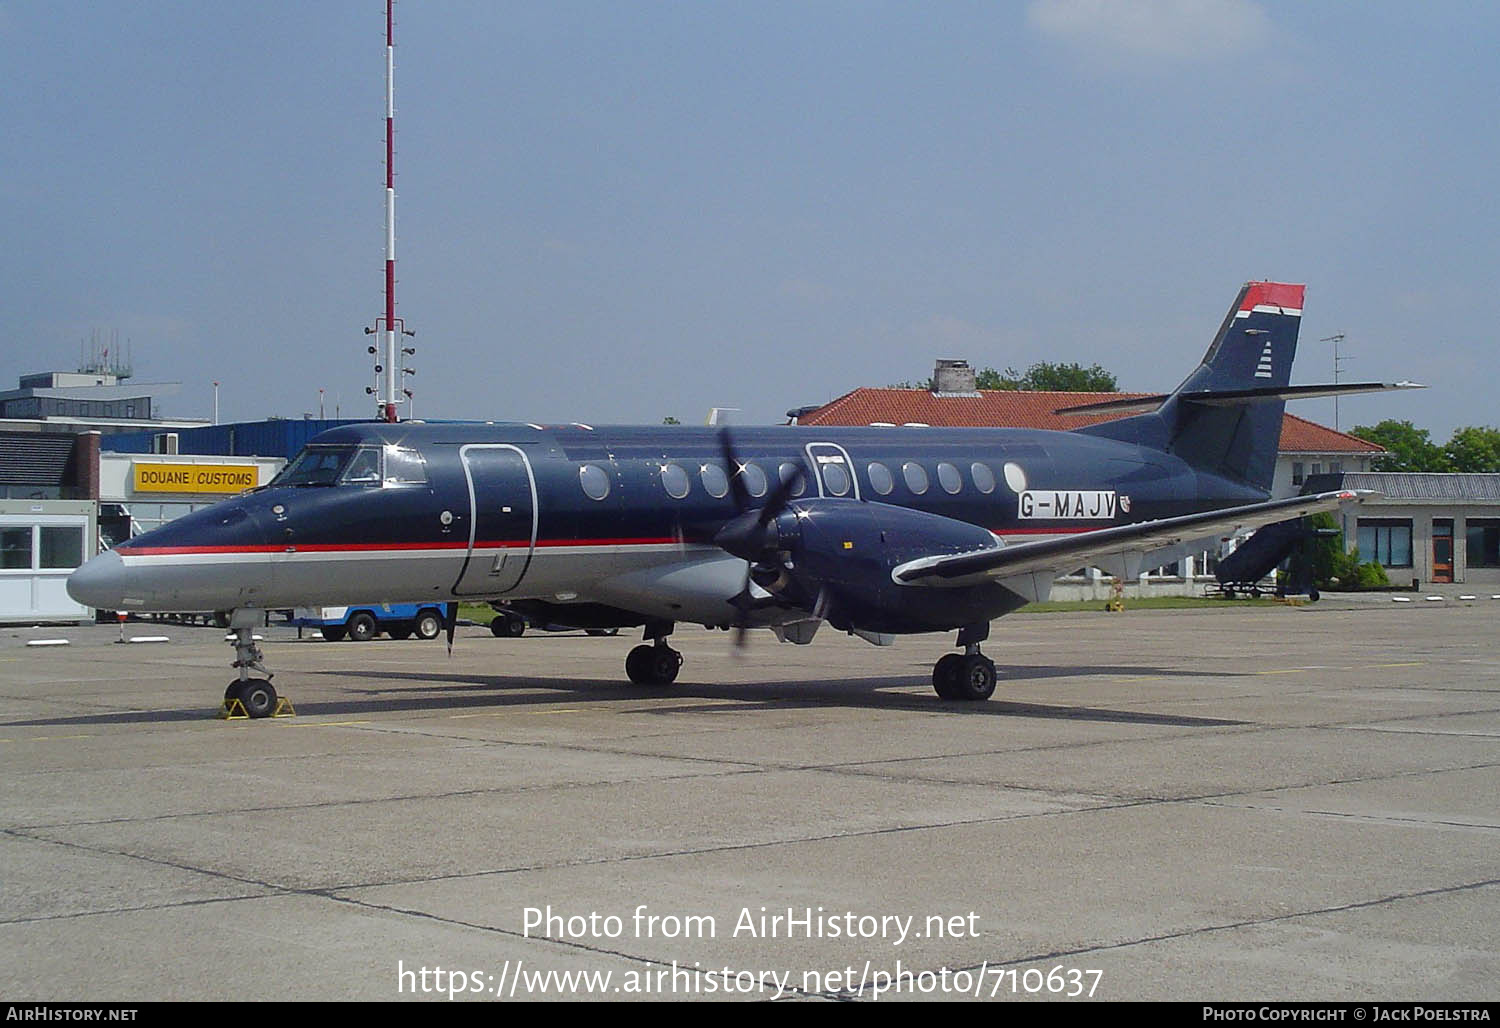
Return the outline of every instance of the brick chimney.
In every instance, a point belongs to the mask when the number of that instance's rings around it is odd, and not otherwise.
[[[952,395],[972,396],[977,395],[976,378],[975,372],[965,359],[937,359],[935,367],[932,392],[937,396]]]

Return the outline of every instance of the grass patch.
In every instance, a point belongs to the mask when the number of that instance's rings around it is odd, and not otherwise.
[[[1184,596],[1156,596],[1136,598],[1128,597],[1123,600],[1125,611],[1141,609],[1191,609],[1236,610],[1253,607],[1280,606],[1282,602],[1273,597],[1227,599]],[[1091,612],[1105,613],[1105,601],[1101,600],[1031,603],[1016,613]]]
[[[487,604],[460,603],[458,613],[458,618],[472,621],[476,624],[488,626],[495,616],[495,611]]]

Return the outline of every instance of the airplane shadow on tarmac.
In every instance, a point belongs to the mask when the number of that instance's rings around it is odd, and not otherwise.
[[[844,707],[877,710],[915,711],[958,716],[1014,717],[1187,727],[1239,726],[1250,722],[1087,706],[1010,701],[1003,699],[1006,682],[1068,677],[1108,675],[1193,678],[1193,672],[1147,667],[1005,666],[994,699],[978,702],[949,701],[909,691],[928,682],[911,676],[886,676],[817,681],[717,684],[681,680],[669,686],[643,687],[612,679],[447,675],[428,672],[368,671],[357,676],[368,685],[347,687],[348,698],[297,703],[295,680],[278,683],[291,696],[299,715],[347,717],[379,713],[417,713],[534,706],[561,702],[677,700],[666,705],[656,702],[632,712],[662,715]],[[197,721],[213,715],[203,707],[155,710],[137,710],[11,721],[4,726],[67,726]],[[305,671],[295,677],[353,677],[349,671]]]

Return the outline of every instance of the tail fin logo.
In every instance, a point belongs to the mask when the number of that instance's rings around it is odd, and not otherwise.
[[[1272,347],[1271,342],[1267,340],[1263,349],[1256,372],[1253,377],[1269,379],[1273,377],[1272,370]]]

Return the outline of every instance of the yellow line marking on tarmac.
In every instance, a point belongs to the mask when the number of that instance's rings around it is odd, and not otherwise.
[[[339,726],[358,725],[372,723],[370,719],[364,720],[357,720],[333,722],[324,722],[306,721],[295,724],[291,727],[320,727]]]
[[[578,712],[578,708],[565,708],[554,710],[528,711],[515,711],[507,710],[457,715],[449,715],[449,719],[467,719],[489,717],[503,717],[518,713],[535,716],[572,713]]]
[[[50,736],[23,738],[18,739],[12,738],[8,738],[0,739],[0,742],[31,742],[72,740],[77,739],[94,737],[92,733],[60,736]]]
[[[1396,667],[1423,666],[1426,662],[1417,662],[1404,662],[1380,664],[1372,665],[1372,667],[1383,668]]]

